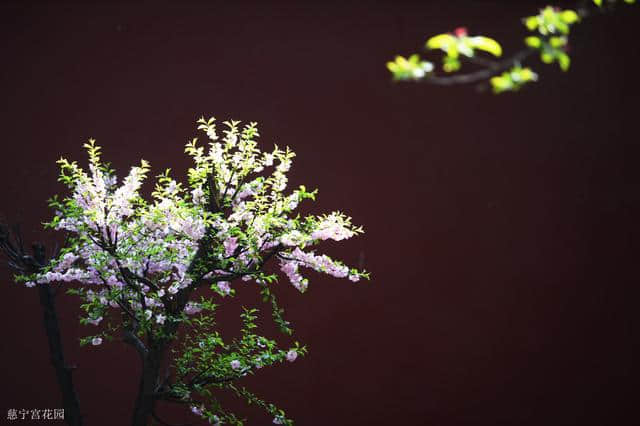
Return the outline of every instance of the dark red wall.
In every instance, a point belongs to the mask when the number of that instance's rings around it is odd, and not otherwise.
[[[59,156],[85,161],[81,143],[94,136],[121,174],[143,156],[158,174],[169,166],[181,177],[188,166],[182,147],[195,133],[194,121],[201,114],[260,122],[263,146],[288,145],[298,154],[290,180],[319,190],[318,207],[347,211],[368,233],[343,244],[327,244],[327,251],[354,265],[362,257],[374,280],[356,284],[313,274],[309,293],[300,295],[283,281],[279,286],[289,319],[297,326],[297,338],[310,346],[310,355],[291,365],[274,368],[248,381],[252,389],[284,408],[301,425],[626,425],[639,416],[632,404],[632,312],[638,302],[627,294],[637,282],[640,185],[637,96],[639,6],[578,26],[572,38],[572,69],[567,73],[533,62],[542,80],[519,93],[495,97],[466,88],[391,83],[384,63],[396,54],[419,50],[426,37],[461,25],[518,46],[525,30],[517,20],[547,4],[541,1],[333,2],[249,3],[203,2],[162,4],[13,3],[0,6],[0,90],[2,110],[1,213],[6,221],[23,223],[26,240],[54,241],[39,225],[51,215],[44,200],[65,190],[55,181]],[[36,291],[14,285],[6,268],[1,269],[2,408],[60,408],[59,395],[48,359]],[[80,366],[75,375],[88,426],[128,424],[139,367],[134,350],[121,343],[79,349],[76,339],[88,331],[77,322],[77,300],[61,294],[59,306],[68,360]],[[238,307],[256,299],[246,287],[222,315],[221,326],[236,331]],[[163,406],[162,413],[176,423],[194,420],[190,414]],[[249,424],[269,424],[271,419],[251,408]]]

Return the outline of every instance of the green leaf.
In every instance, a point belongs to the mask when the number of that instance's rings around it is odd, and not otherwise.
[[[520,75],[524,82],[525,81],[535,81],[537,78],[537,74],[536,74],[529,68],[525,68],[520,71]]]
[[[490,81],[494,93],[498,94],[507,91],[515,91],[520,89],[524,84],[537,80],[537,75],[530,68],[521,68],[520,66],[516,66],[509,70],[506,71],[500,75],[492,77]]]
[[[569,69],[570,65],[570,58],[566,53],[562,52],[557,55],[558,62],[560,66],[560,67],[563,71],[567,71]]]
[[[539,48],[541,45],[541,39],[538,37],[534,36],[530,36],[525,38],[525,44],[533,48]]]
[[[571,10],[563,10],[560,16],[563,21],[568,24],[572,24],[578,21],[579,20],[579,16],[578,15],[575,11]]]
[[[427,40],[426,47],[430,49],[441,49],[446,50],[448,46],[455,42],[456,40],[454,36],[450,34],[444,34],[436,35]]]
[[[425,77],[427,73],[431,72],[433,69],[433,64],[427,61],[421,61],[419,55],[413,54],[408,59],[401,56],[396,56],[395,61],[391,61],[386,64],[388,70],[392,73],[395,80],[416,80]],[[304,198],[314,198],[315,190],[314,192],[302,194]]]
[[[456,58],[449,56],[445,56],[444,61],[443,68],[445,72],[453,72],[459,70],[461,65],[460,61]]]
[[[539,24],[537,16],[532,16],[525,19],[525,24],[528,29],[532,31],[536,29],[537,28]]]
[[[568,34],[569,32],[569,25],[562,21],[559,21],[555,22],[557,29],[563,34]]]
[[[500,76],[495,76],[490,79],[490,82],[492,86],[494,93],[500,93],[504,91],[509,90],[512,86],[512,85],[511,81],[507,78]]]
[[[449,45],[444,48],[449,58],[456,59],[459,57],[459,52],[458,45],[455,43]]]
[[[566,45],[567,43],[567,38],[565,37],[551,37],[549,40],[549,44],[554,48],[559,48]]]
[[[494,55],[495,56],[501,56],[502,52],[502,49],[499,43],[493,39],[487,37],[481,36],[471,37],[471,40],[472,47],[485,51]]]
[[[602,0],[593,0],[594,4],[595,4],[599,7],[601,7],[602,4]]]
[[[553,55],[547,52],[543,52],[541,55],[541,59],[543,63],[549,64],[553,62]]]

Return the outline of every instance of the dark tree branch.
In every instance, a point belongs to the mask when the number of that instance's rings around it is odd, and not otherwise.
[[[518,52],[509,58],[501,61],[492,61],[485,63],[486,68],[471,73],[446,76],[437,76],[433,75],[424,79],[425,82],[436,85],[445,86],[476,83],[486,80],[523,61],[537,51],[535,49],[528,48]]]
[[[230,382],[237,379],[242,376],[219,377],[212,375],[202,375],[203,372],[193,378],[187,385],[192,389],[196,386],[199,385],[218,384]],[[214,367],[209,367],[210,369]]]
[[[42,284],[37,286],[43,313],[43,322],[48,341],[51,362],[55,370],[58,383],[62,396],[66,423],[70,426],[81,426],[83,421],[76,392],[73,383],[72,372],[76,367],[65,364],[62,342],[55,304],[55,292],[50,284]],[[9,260],[8,265],[20,273],[37,273],[48,263],[44,246],[37,244],[33,245],[33,255],[29,255],[24,249],[23,241],[18,228],[14,227],[14,237],[12,242],[10,229],[5,225],[0,223],[0,250],[6,254]]]
[[[131,328],[125,328],[123,340],[126,343],[132,345],[143,359],[147,356],[148,350],[142,341],[136,336],[137,323]]]
[[[209,188],[209,197],[208,210],[212,213],[216,213],[221,211],[221,207],[219,203],[219,196],[220,196],[218,187],[216,181],[215,170],[212,170],[207,179]]]

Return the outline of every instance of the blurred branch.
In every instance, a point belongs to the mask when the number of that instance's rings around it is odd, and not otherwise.
[[[431,84],[445,86],[475,83],[485,81],[507,69],[518,64],[536,52],[534,49],[528,48],[518,52],[509,58],[498,62],[494,61],[482,61],[481,58],[469,58],[470,62],[486,66],[486,68],[471,73],[448,76],[430,76],[422,81]]]
[[[55,306],[55,293],[50,284],[37,285],[41,307],[43,312],[43,323],[48,341],[51,362],[55,370],[59,387],[62,394],[65,421],[70,426],[81,426],[83,421],[76,392],[74,387],[72,373],[76,367],[65,364],[63,346],[60,334],[59,323]],[[0,223],[0,249],[7,257],[9,266],[18,273],[27,274],[39,273],[48,263],[45,247],[38,243],[32,244],[32,255],[25,250],[22,237],[18,226],[14,226],[12,231],[5,223]]]
[[[636,0],[580,0],[574,4],[573,8],[563,10],[557,7],[548,6],[540,10],[538,15],[522,18],[522,22],[530,32],[525,39],[525,48],[500,61],[477,55],[475,52],[488,53],[496,57],[502,56],[502,48],[496,40],[483,36],[468,36],[466,28],[460,27],[449,33],[439,34],[429,38],[426,43],[427,50],[443,50],[442,68],[446,75],[437,75],[434,71],[435,67],[432,62],[421,59],[417,53],[408,57],[396,56],[395,60],[387,63],[387,67],[393,75],[394,80],[407,81],[415,81],[442,86],[447,86],[489,82],[495,93],[517,90],[525,84],[538,79],[537,73],[520,64],[535,53],[539,53],[542,62],[548,64],[557,63],[564,72],[570,68],[571,59],[568,54],[568,42],[571,26],[596,14],[604,14],[615,10],[618,3],[634,3]],[[481,68],[469,73],[457,74],[463,62],[476,65]]]

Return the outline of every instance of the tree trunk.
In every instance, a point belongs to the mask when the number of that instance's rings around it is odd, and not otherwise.
[[[155,394],[159,383],[159,376],[164,350],[164,345],[158,348],[150,348],[149,351],[143,359],[138,395],[135,404],[132,422],[132,426],[147,426],[155,406],[156,398]]]
[[[148,343],[148,348],[147,352],[143,352],[142,359],[142,371],[139,384],[139,389],[133,413],[132,426],[147,426],[154,409],[157,398],[156,394],[161,384],[160,373],[166,350],[170,347],[174,337],[165,337]],[[179,293],[174,307],[168,311],[168,315],[175,316],[184,310],[190,295],[194,287],[188,287]],[[166,336],[174,336],[180,326],[181,323],[176,321],[167,321],[163,327],[163,334]]]
[[[73,368],[65,365],[61,339],[55,307],[53,290],[50,284],[39,284],[38,289],[41,303],[43,310],[43,321],[49,345],[51,363],[55,369],[58,382],[62,395],[65,421],[70,426],[82,426],[82,418],[76,393],[74,388],[72,376]]]

